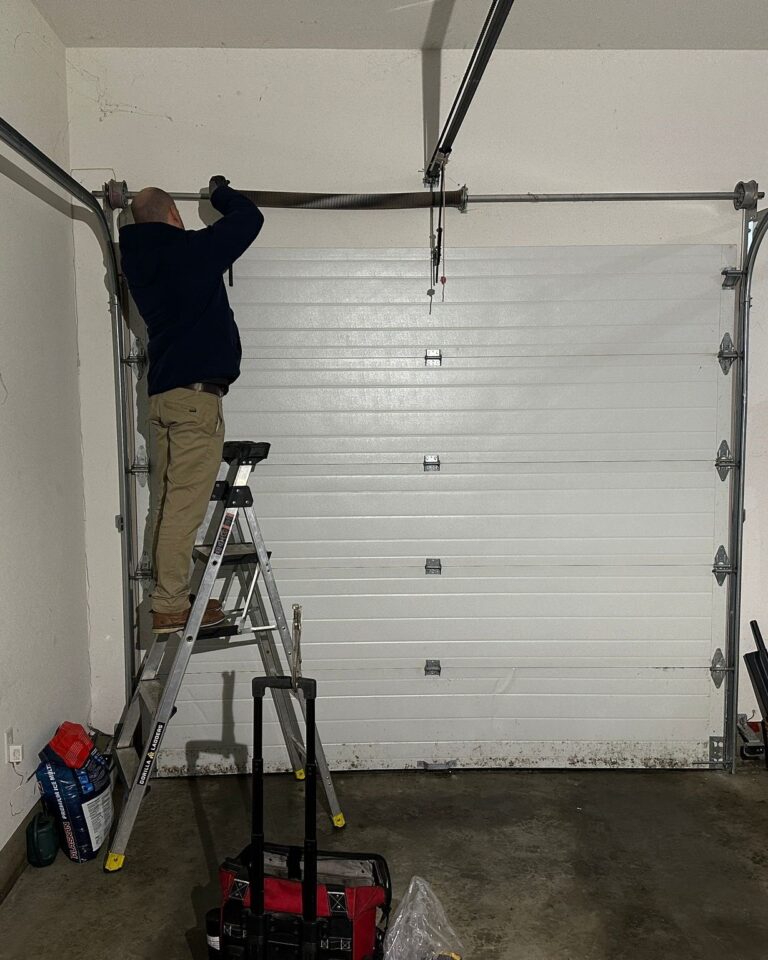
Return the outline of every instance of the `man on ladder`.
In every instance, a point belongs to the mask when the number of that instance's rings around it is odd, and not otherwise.
[[[155,474],[154,545],[157,586],[153,595],[153,638],[144,657],[113,739],[111,754],[126,792],[103,867],[110,874],[123,868],[126,848],[197,640],[217,640],[226,650],[229,638],[250,635],[253,639],[237,642],[256,644],[267,677],[283,675],[276,639],[278,635],[292,674],[291,686],[274,690],[275,711],[296,779],[304,779],[307,754],[294,709],[308,711],[300,688],[299,615],[296,611],[292,638],[267,551],[254,510],[249,480],[255,465],[267,459],[270,443],[245,440],[225,442],[221,398],[238,375],[241,353],[239,337],[221,275],[258,235],[264,219],[248,198],[231,190],[223,176],[211,179],[209,195],[223,218],[203,231],[186,231],[170,195],[153,187],[137,193],[132,205],[136,223],[120,230],[123,267],[132,293],[148,327],[150,413]],[[345,825],[319,733],[315,732],[314,754],[333,823],[338,829]],[[244,606],[225,617],[220,602],[210,599],[218,577],[230,578],[230,570],[237,578]],[[193,546],[209,504],[214,508],[208,529],[213,541]],[[190,568],[193,558],[201,574],[193,603],[189,596]],[[222,460],[228,464],[227,479],[214,484]],[[259,583],[263,586],[272,617],[268,614]],[[178,643],[167,643],[171,633],[178,633]]]
[[[257,237],[265,219],[250,199],[232,189],[222,175],[210,179],[209,192],[211,203],[223,217],[203,230],[187,231],[171,195],[153,186],[138,192],[131,205],[134,223],[121,228],[119,235],[122,265],[131,294],[147,326],[149,370],[148,377],[153,475],[153,561],[156,584],[152,599],[153,632],[164,634],[184,629],[190,610],[189,579],[191,557],[197,531],[204,517],[221,462],[224,437],[222,398],[240,374],[241,347],[238,329],[227,297],[223,275]],[[225,620],[220,601],[211,599],[203,617],[202,626],[213,626]]]

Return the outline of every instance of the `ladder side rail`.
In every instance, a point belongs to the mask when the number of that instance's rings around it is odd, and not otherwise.
[[[290,663],[293,650],[292,636],[287,623],[268,554],[254,510],[251,506],[244,508],[243,512],[252,538],[262,572],[263,580],[286,654]],[[345,822],[338,800],[319,733],[315,731],[316,760],[334,825],[341,827]],[[304,717],[306,717],[306,703],[300,692],[295,693]]]

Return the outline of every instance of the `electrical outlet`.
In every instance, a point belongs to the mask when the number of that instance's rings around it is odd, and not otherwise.
[[[5,758],[7,763],[14,764],[22,762],[23,758],[23,745],[14,743],[14,731],[11,726],[5,732],[4,738],[5,742]]]

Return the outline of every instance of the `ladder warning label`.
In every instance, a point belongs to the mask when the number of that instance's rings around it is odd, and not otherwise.
[[[106,839],[112,824],[113,808],[111,790],[107,789],[95,798],[82,802],[82,811],[89,833],[91,845],[94,851],[98,850]]]

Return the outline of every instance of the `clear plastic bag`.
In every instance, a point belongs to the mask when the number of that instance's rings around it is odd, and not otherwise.
[[[386,960],[433,960],[441,956],[462,958],[464,948],[447,918],[444,908],[428,882],[420,877],[414,876],[390,923],[385,942],[384,955]]]

